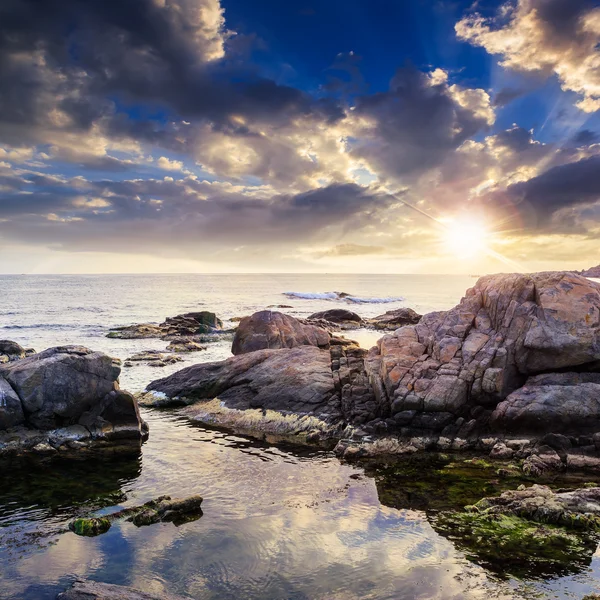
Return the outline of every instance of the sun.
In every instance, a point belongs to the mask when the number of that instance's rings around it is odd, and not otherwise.
[[[443,228],[441,238],[443,248],[449,253],[451,253],[461,258],[472,258],[477,257],[489,250],[490,232],[483,221],[476,218],[463,217],[463,218],[448,220],[442,223]]]

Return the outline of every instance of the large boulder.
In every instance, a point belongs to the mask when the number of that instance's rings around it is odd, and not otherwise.
[[[120,366],[110,357],[100,352],[94,352],[84,347],[66,346],[49,349],[31,357],[0,367],[0,374],[11,386],[20,398],[29,424],[40,429],[50,429],[67,421],[74,422],[93,405],[112,391],[120,373]]]
[[[146,389],[163,393],[170,398],[177,398],[186,403],[217,398],[229,408],[236,409],[260,408],[300,413],[321,412],[335,393],[335,388],[332,374],[330,352],[312,346],[302,346],[293,349],[261,350],[233,357],[221,362],[195,364],[164,378],[152,382]]]
[[[0,430],[24,426],[21,437],[24,445],[30,440],[39,441],[30,430],[51,431],[50,438],[58,440],[63,436],[65,442],[91,438],[104,440],[123,439],[139,440],[145,437],[147,429],[140,416],[136,401],[131,394],[119,389],[118,382],[120,367],[117,361],[100,352],[95,352],[80,346],[63,346],[49,349],[36,355],[0,366]],[[19,438],[18,431],[14,437]]]
[[[380,401],[403,426],[441,431],[457,420],[457,427],[475,417],[478,426],[485,424],[485,417],[495,406],[524,384],[528,376],[549,371],[571,369],[590,370],[596,367],[600,358],[600,285],[576,274],[551,272],[527,275],[515,274],[483,277],[467,293],[459,305],[447,312],[427,314],[417,325],[403,327],[381,339],[366,361],[367,370]],[[446,433],[458,433],[450,427]]]
[[[331,337],[326,330],[311,324],[304,323],[293,317],[274,311],[265,310],[243,318],[240,322],[235,334],[231,351],[235,355],[266,349],[292,348],[306,345],[324,349],[329,348]]]

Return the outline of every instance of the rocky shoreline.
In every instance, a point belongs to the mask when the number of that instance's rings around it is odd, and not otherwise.
[[[588,469],[600,472],[600,285],[574,273],[552,272],[527,275],[513,274],[482,277],[454,309],[426,315],[416,324],[402,326],[381,338],[369,352],[352,344],[332,344],[333,335],[302,322],[276,312],[264,311],[242,321],[234,339],[235,356],[222,362],[193,365],[149,384],[141,402],[147,406],[188,405],[183,413],[194,421],[252,433],[297,435],[299,442],[337,441],[336,453],[349,458],[387,454],[398,455],[424,451],[473,451],[492,457],[521,459],[525,471]]]

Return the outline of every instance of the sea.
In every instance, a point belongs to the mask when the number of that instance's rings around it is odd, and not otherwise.
[[[600,555],[594,553],[590,563],[566,572],[516,572],[481,561],[452,540],[435,531],[428,502],[408,493],[392,467],[372,468],[340,461],[332,452],[258,440],[191,424],[172,411],[141,409],[151,434],[138,453],[111,458],[42,461],[15,459],[0,461],[0,599],[51,600],[77,578],[131,586],[158,596],[167,592],[194,599],[249,599],[280,600],[577,598],[600,589]],[[421,313],[451,309],[477,280],[472,276],[292,274],[161,275],[0,275],[0,337],[39,350],[66,344],[83,345],[123,360],[142,350],[165,350],[167,342],[156,340],[120,340],[105,337],[110,328],[144,322],[161,323],[166,317],[192,311],[213,310],[228,328],[236,325],[232,320],[270,307],[301,318],[328,308],[346,308],[368,318],[405,305]],[[202,519],[178,526],[167,523],[138,528],[127,522],[116,523],[107,533],[91,539],[63,531],[69,520],[87,510],[112,511],[167,494],[177,498],[200,493],[204,498]],[[226,336],[200,352],[182,355],[185,361],[162,368],[140,365],[122,369],[121,388],[138,393],[151,381],[191,364],[225,359],[230,356],[231,338]],[[367,329],[345,333],[365,347],[372,346],[381,334]],[[440,491],[428,489],[433,498]]]

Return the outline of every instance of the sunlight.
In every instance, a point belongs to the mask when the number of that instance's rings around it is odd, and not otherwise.
[[[473,218],[463,218],[456,220],[449,220],[443,223],[442,240],[445,249],[459,257],[464,258],[471,258],[488,252],[488,246],[490,238],[490,233],[483,221]]]

